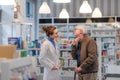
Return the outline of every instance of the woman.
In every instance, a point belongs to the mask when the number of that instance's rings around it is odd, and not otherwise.
[[[56,28],[57,27],[51,26],[46,27],[48,26],[44,26],[43,29],[45,32],[48,38],[44,41],[41,47],[40,56],[39,60],[40,60],[41,65],[45,66],[44,67],[44,71],[43,80],[59,80],[59,72],[60,66],[59,61],[59,57],[57,53],[58,50],[57,49],[56,45],[55,40],[58,36],[58,32]]]

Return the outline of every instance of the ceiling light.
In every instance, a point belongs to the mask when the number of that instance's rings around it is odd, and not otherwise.
[[[70,3],[72,1],[70,0],[53,0],[53,2],[58,3]]]
[[[99,17],[102,17],[102,14],[99,8],[99,2],[100,4],[99,0],[97,0],[96,5],[97,6],[94,10],[92,14],[92,17],[97,17],[95,18]]]
[[[16,0],[0,0],[0,5],[14,5],[15,1]]]
[[[69,18],[69,15],[66,9],[64,8],[63,8],[59,15],[59,18]]]
[[[80,13],[91,13],[92,11],[92,10],[88,2],[89,1],[84,0],[79,10]]]
[[[92,17],[102,17],[102,14],[99,8],[97,8],[99,7],[95,8],[92,14]]]
[[[51,11],[47,3],[48,2],[43,2],[40,8],[39,9],[39,13],[42,14],[47,14],[51,13]]]

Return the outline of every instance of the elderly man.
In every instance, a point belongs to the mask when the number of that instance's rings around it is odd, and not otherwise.
[[[75,68],[75,72],[78,73],[78,80],[96,80],[97,76],[98,68],[98,61],[97,46],[95,40],[91,38],[91,37],[87,35],[87,31],[84,25],[79,25],[75,27],[74,33],[76,37],[73,42],[72,45],[72,54],[71,52],[73,59],[77,59],[77,68]]]

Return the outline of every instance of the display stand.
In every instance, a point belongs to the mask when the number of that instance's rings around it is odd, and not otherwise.
[[[32,66],[36,64],[33,64],[32,57],[26,57],[24,58],[20,58],[11,60],[7,60],[1,63],[1,79],[0,80],[13,80],[9,78],[11,78],[12,71],[16,69],[19,69],[29,66],[33,67]]]

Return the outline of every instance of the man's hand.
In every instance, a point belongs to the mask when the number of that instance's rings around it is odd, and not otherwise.
[[[80,37],[78,37],[74,39],[72,43],[73,46],[77,45],[80,39]]]
[[[77,68],[76,67],[74,71],[78,73],[79,72],[83,69],[80,67]]]

